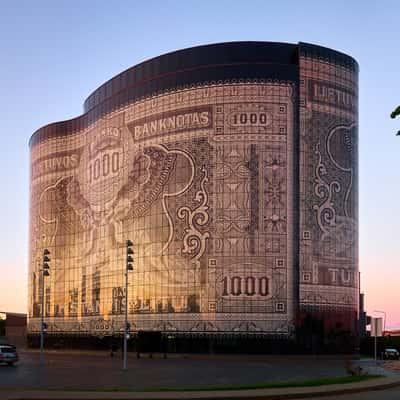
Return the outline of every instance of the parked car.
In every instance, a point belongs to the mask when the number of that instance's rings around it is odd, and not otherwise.
[[[400,355],[397,349],[391,348],[387,348],[383,351],[382,356],[382,358],[385,359],[394,359],[399,360]]]
[[[16,348],[17,347],[13,345],[3,344],[5,345],[0,345],[0,363],[5,363],[9,365],[12,365],[19,360],[18,354]]]

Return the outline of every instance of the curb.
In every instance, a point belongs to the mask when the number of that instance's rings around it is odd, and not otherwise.
[[[340,384],[312,387],[277,389],[259,389],[228,391],[209,391],[187,392],[95,392],[86,391],[88,392],[27,391],[0,391],[1,398],[5,400],[36,400],[40,399],[47,400],[113,400],[120,399],[143,400],[198,400],[207,399],[230,400],[273,400],[296,399],[318,397],[325,397],[389,389],[396,387],[400,387],[400,378],[377,378],[380,382],[380,384],[369,382],[365,382],[358,384]],[[342,385],[348,385],[345,389]]]

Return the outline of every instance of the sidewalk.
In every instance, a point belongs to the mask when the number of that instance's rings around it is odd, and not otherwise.
[[[130,399],[137,400],[141,399],[146,400],[172,400],[223,399],[248,400],[252,399],[275,400],[292,399],[316,397],[321,396],[332,396],[362,392],[374,390],[380,390],[400,386],[400,376],[395,377],[387,377],[379,378],[368,381],[357,383],[321,386],[317,387],[290,388],[278,389],[263,389],[220,391],[178,392],[85,392],[41,391],[0,391],[0,396],[2,400],[28,400],[39,399],[48,400],[52,399],[63,400],[93,400]]]
[[[387,361],[378,360],[376,363],[373,358],[369,358],[371,359],[353,360],[353,365],[357,365],[361,367],[363,371],[369,375],[382,375],[388,378],[396,378],[396,377],[400,378],[400,374],[395,371]]]

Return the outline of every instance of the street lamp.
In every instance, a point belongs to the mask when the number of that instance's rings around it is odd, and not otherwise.
[[[44,249],[43,252],[42,267],[40,270],[40,274],[42,279],[41,288],[41,328],[40,345],[40,349],[41,355],[43,355],[44,345],[44,333],[47,328],[47,324],[45,324],[44,319],[44,283],[45,283],[44,279],[45,277],[50,275],[49,272],[50,267],[48,263],[50,262],[50,257],[49,259],[50,252],[48,249]]]
[[[125,280],[125,318],[124,329],[123,360],[123,370],[127,370],[127,342],[130,326],[128,323],[128,271],[133,271],[133,263],[134,261],[133,256],[134,252],[132,248],[133,246],[133,242],[127,239],[126,244],[126,257]]]

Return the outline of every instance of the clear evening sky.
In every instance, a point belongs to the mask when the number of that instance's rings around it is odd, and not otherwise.
[[[80,115],[84,99],[102,83],[127,68],[147,59],[176,49],[214,42],[250,40],[315,43],[342,51],[356,58],[360,66],[360,148],[360,268],[368,312],[383,310],[388,313],[387,326],[400,327],[400,279],[399,266],[400,242],[398,235],[400,224],[400,137],[394,137],[400,127],[400,120],[391,120],[388,115],[400,102],[400,1],[347,0],[323,1],[273,0],[187,1],[30,1],[2,0],[0,4],[0,106],[1,138],[0,177],[1,183],[0,216],[0,310],[27,312],[27,272],[29,205],[29,138],[36,129],[51,122],[68,119]]]

